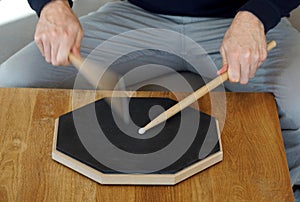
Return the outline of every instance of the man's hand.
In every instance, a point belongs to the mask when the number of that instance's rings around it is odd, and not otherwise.
[[[262,65],[265,60],[267,56],[267,50],[266,37],[264,31],[264,27],[261,21],[255,16],[251,13],[246,11],[240,11],[235,17],[231,25],[225,34],[220,50],[222,56],[223,62],[223,67],[217,72],[220,74],[228,70],[229,80],[232,82],[239,82],[242,84],[248,83],[249,78],[253,78],[255,75],[257,69]]]
[[[40,18],[37,25],[35,35],[35,40],[39,49],[47,62],[52,64],[56,66],[61,65],[69,65],[68,55],[71,51],[75,55],[80,56],[80,46],[83,35],[83,31],[79,21],[71,9],[67,0],[55,0],[45,5],[41,12]]]

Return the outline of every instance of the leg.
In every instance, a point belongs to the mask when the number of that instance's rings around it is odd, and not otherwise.
[[[299,55],[300,49],[300,33],[292,27],[286,19],[283,19],[275,28],[268,32],[267,36],[268,40],[274,40],[278,43],[277,47],[270,52],[267,60],[261,68],[257,72],[255,78],[251,79],[247,85],[235,84],[229,82],[225,82],[225,87],[231,91],[246,92],[270,92],[274,94],[278,106],[278,110],[281,126],[291,178],[292,184],[300,184],[300,105],[299,81],[300,69],[300,59]],[[222,63],[222,59],[219,53],[219,49],[224,35],[231,23],[231,19],[216,19],[212,23],[210,19],[195,19],[193,23],[187,24],[185,28],[186,34],[202,46],[211,57],[217,67],[221,67]]]
[[[265,69],[266,73],[270,75],[270,80],[265,79],[269,83],[269,91],[273,92],[279,109],[279,115],[287,156],[291,176],[292,184],[300,184],[300,110],[300,95],[298,87],[299,87],[300,63],[299,53],[300,49],[300,33],[292,27],[286,19],[283,19],[281,23],[273,30],[269,33],[268,37],[273,38],[278,41],[278,50],[270,53],[270,60],[265,65],[260,74],[264,74],[263,71]]]
[[[278,112],[282,131],[291,178],[292,184],[300,184],[300,108],[299,104],[300,102],[299,83],[300,67],[299,69],[300,61],[299,55],[300,47],[300,33],[292,27],[286,19],[282,19],[282,21],[272,30],[266,35],[269,40],[275,40],[278,44],[276,48],[269,53],[267,61],[264,64],[257,72],[256,76],[248,83],[246,91],[270,92],[274,94],[278,108]],[[229,84],[226,86],[233,90],[241,91],[246,89],[239,89],[239,85],[233,85]]]
[[[77,73],[76,69],[72,67],[54,67],[46,62],[44,58],[43,58],[34,42],[32,42],[9,59],[0,66],[0,87],[30,87],[51,88],[55,88],[59,87],[64,88],[69,88],[72,86],[68,80],[71,76]]]

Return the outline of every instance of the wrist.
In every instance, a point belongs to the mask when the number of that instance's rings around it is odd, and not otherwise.
[[[67,9],[71,9],[71,7],[68,0],[52,0],[48,2],[42,9],[40,13],[40,16],[44,15],[43,14],[48,12],[59,11]]]
[[[250,23],[260,27],[260,28],[264,30],[264,25],[260,19],[255,15],[252,13],[248,11],[240,11],[236,14],[235,18],[237,18],[240,22],[241,20],[243,24],[245,21],[248,25]]]
[[[68,4],[70,7],[69,2],[68,0],[67,0],[51,0],[51,2],[59,2],[68,3]]]

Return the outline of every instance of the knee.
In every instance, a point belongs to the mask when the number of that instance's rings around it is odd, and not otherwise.
[[[292,93],[288,91],[286,91],[284,96],[281,96],[276,98],[278,109],[279,116],[282,129],[296,130],[300,129],[300,95],[299,91],[295,91]]]
[[[30,71],[26,66],[28,65],[24,64],[22,65],[20,64],[16,65],[16,63],[10,59],[2,64],[0,67],[0,87],[32,87],[33,84],[35,79],[33,78],[34,76],[34,72]]]
[[[36,81],[39,77],[37,75],[39,71],[39,67],[46,63],[44,60],[35,44],[36,43],[31,43],[19,51],[11,57],[0,66],[0,87],[31,87]]]

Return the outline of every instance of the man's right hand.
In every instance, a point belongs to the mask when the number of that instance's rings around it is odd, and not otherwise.
[[[55,0],[45,5],[41,12],[39,20],[36,29],[35,36],[35,40],[38,47],[47,62],[52,64],[56,66],[61,65],[68,65],[70,64],[68,56],[71,51],[74,55],[80,56],[80,47],[81,41],[83,37],[83,32],[82,28],[78,19],[73,12],[67,0]]]

